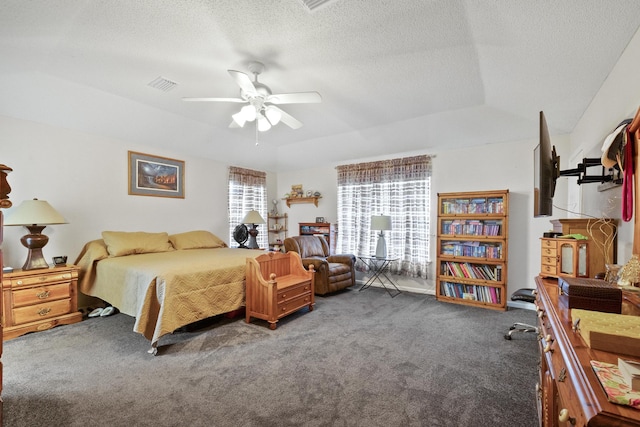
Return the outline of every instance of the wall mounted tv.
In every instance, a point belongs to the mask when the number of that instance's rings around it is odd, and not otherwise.
[[[552,215],[553,201],[557,179],[560,175],[559,168],[559,158],[556,154],[555,147],[551,145],[548,129],[544,113],[540,110],[539,127],[539,144],[534,150],[534,217],[544,217]]]

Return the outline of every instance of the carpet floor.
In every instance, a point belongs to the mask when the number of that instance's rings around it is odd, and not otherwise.
[[[88,320],[5,341],[2,360],[4,367],[4,426],[337,426],[538,426],[535,394],[538,356],[535,334],[522,334],[509,341],[502,337],[514,321],[535,322],[535,311],[514,309],[503,312],[439,302],[433,296],[407,293],[391,298],[383,289],[371,288],[361,292],[356,288],[316,299],[315,311],[304,309],[278,322],[278,328],[272,332],[265,321],[255,320],[247,325],[242,318],[229,319],[221,316],[181,330],[161,339],[157,357],[147,354],[149,341],[132,331],[134,319],[122,314]]]

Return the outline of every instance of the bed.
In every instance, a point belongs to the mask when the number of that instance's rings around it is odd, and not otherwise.
[[[223,241],[207,231],[194,231],[170,236],[166,233],[124,232],[106,232],[102,233],[103,239],[91,241],[85,244],[75,263],[80,267],[79,288],[82,293],[102,299],[115,307],[122,313],[135,317],[134,331],[140,333],[152,343],[150,353],[156,354],[158,342],[161,337],[191,323],[244,307],[246,258],[259,256],[263,251],[229,248]]]

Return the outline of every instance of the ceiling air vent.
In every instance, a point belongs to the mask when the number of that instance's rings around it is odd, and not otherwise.
[[[171,90],[176,86],[177,86],[177,83],[160,76],[148,83],[148,86],[155,88],[162,91],[167,92]]]
[[[337,0],[300,0],[300,1],[306,8],[309,12],[312,12],[318,9],[336,1]]]

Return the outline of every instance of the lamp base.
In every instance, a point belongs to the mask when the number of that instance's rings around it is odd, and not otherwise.
[[[22,268],[24,270],[47,269],[49,266],[44,257],[41,249],[48,243],[49,237],[41,233],[45,226],[32,225],[30,226],[26,226],[30,233],[21,238],[21,242],[28,250],[27,258]]]
[[[252,249],[259,249],[256,238],[258,234],[257,225],[255,224],[251,224],[252,227],[248,230],[249,235],[249,239],[248,241],[247,248]]]
[[[386,243],[383,232],[380,232],[377,243],[376,252],[376,258],[380,258],[383,259],[387,258],[387,250]]]

